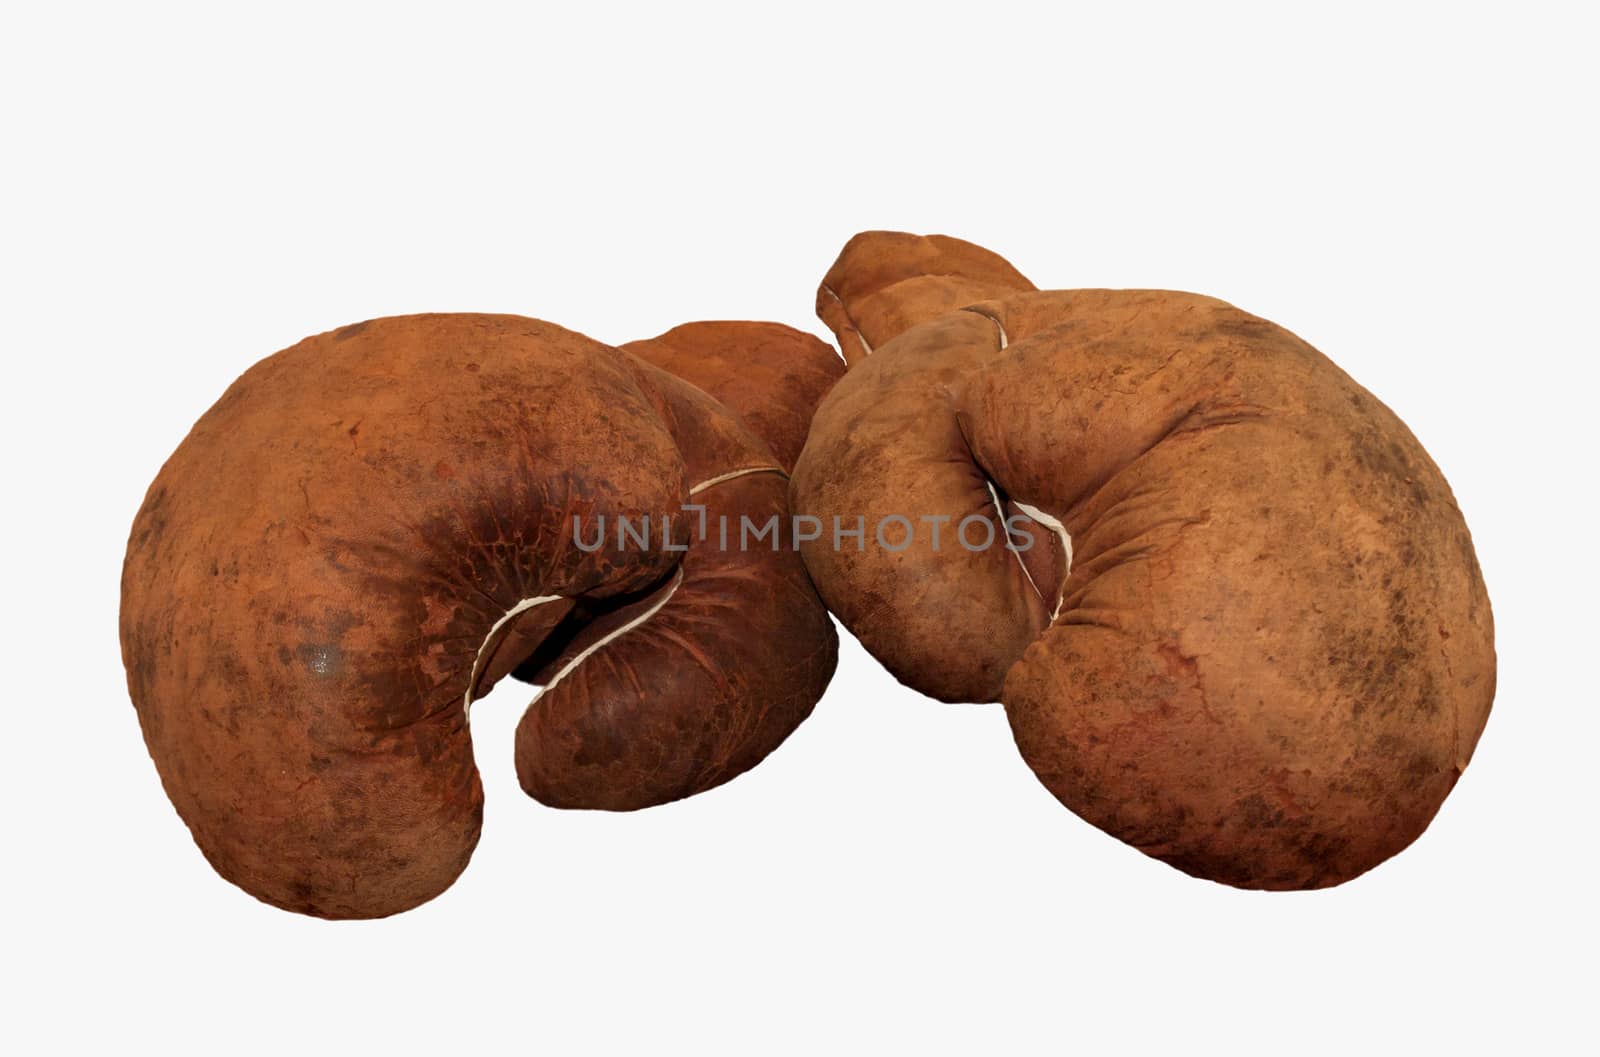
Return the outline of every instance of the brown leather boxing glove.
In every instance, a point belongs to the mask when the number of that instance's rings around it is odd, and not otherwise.
[[[267,903],[325,917],[375,917],[407,909],[445,890],[465,866],[481,828],[482,794],[468,734],[468,704],[519,664],[534,663],[545,686],[517,729],[517,772],[529,793],[559,806],[632,809],[687,796],[726,781],[759,762],[808,715],[834,669],[837,638],[793,548],[725,548],[697,533],[697,515],[787,519],[783,464],[728,408],[666,369],[551,324],[513,316],[459,314],[378,319],[308,339],[251,367],[202,418],[157,476],[133,525],[124,571],[121,634],[130,692],[165,789],[204,853],[222,875]],[[763,324],[718,324],[730,349],[745,325],[763,342],[773,335]]]
[[[867,523],[867,547],[834,546],[826,530],[802,552],[828,607],[902,683],[944,700],[1003,701],[1022,757],[1061,802],[1100,828],[1192,874],[1243,887],[1286,889],[1337,885],[1403,849],[1424,830],[1468,762],[1490,711],[1496,677],[1491,612],[1466,525],[1440,472],[1401,420],[1324,356],[1282,328],[1212,298],[1170,291],[1040,291],[993,253],[955,239],[873,231],[852,239],[824,280],[817,305],[853,366],[818,409],[789,493],[795,514]]]

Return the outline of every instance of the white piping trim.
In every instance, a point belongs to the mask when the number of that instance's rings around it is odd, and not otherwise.
[[[464,710],[469,711],[472,703],[472,696],[476,686],[485,651],[494,640],[496,634],[509,621],[524,612],[539,605],[562,599],[562,595],[548,595],[526,598],[518,602],[494,623],[482,642],[475,656],[470,678],[464,701]]]
[[[464,697],[464,710],[469,711],[485,651],[503,626],[522,613],[537,606],[565,598],[559,594],[525,598],[513,606],[493,624],[480,646],[475,656],[468,687]],[[680,565],[673,584],[662,599],[640,616],[588,647],[561,669],[535,696],[534,700],[565,676],[582,661],[600,648],[643,623],[658,612],[675,593],[683,578],[683,573]],[[710,478],[692,486],[688,493],[691,497],[706,489],[721,483],[744,476],[761,473],[775,473],[787,477],[783,468],[772,466],[759,466],[736,469]]]
[[[850,318],[847,309],[845,313],[846,320],[850,322],[850,326],[861,346],[865,355],[869,356],[874,352],[860,330]],[[831,297],[842,307],[844,303],[838,294],[825,284],[819,288]]]
[[[992,504],[1001,523],[1001,531],[1009,545],[1011,538],[1010,529],[994,483],[986,478],[986,484],[990,493]],[[1009,551],[1017,562],[1029,584],[1033,587],[1040,600],[1044,602],[1044,595],[1023,560],[1019,551],[1008,546]]]
[[[648,621],[669,602],[683,581],[683,572],[680,566],[670,587],[658,601],[637,617],[588,646],[561,668],[533,697],[532,702],[537,701],[587,658],[603,647]]]
[[[467,690],[464,696],[464,711],[470,712],[473,696],[486,651],[502,628],[511,620],[530,609],[566,597],[561,595],[546,595],[522,599],[505,612],[491,627],[481,643],[475,656]],[[563,667],[539,693],[547,690],[596,650],[647,620],[657,612],[676,591],[684,576],[680,565],[675,581],[664,597],[644,614],[596,642]],[[712,486],[747,475],[762,473],[775,473],[787,477],[786,472],[777,466],[759,466],[736,469],[710,478],[691,487],[688,493],[691,497]]]
[[[981,316],[994,324],[998,333],[998,351],[1003,351],[1008,347],[1009,341],[1008,335],[1002,322],[995,316],[977,306],[969,306],[961,310]]]
[[[1056,533],[1062,544],[1065,563],[1065,567],[1062,576],[1062,590],[1057,599],[1051,618],[1052,623],[1059,614],[1064,601],[1064,589],[1067,577],[1071,570],[1073,559],[1073,551],[1071,537],[1060,520],[1030,505],[1014,501],[1016,507],[1028,517],[1050,528]]]
[[[748,475],[762,473],[775,473],[787,477],[786,473],[781,467],[771,466],[759,466],[738,469],[727,472],[702,481],[692,486],[688,493],[691,497],[708,488],[732,479]]]

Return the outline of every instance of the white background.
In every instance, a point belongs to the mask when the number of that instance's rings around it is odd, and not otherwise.
[[[15,1054],[100,1046],[160,1053],[855,1052],[1595,1050],[1595,362],[1595,35],[1581,11],[1517,3],[1483,14],[1469,5],[1167,10],[1118,5],[921,4],[875,14],[865,4],[790,6],[509,9],[263,5],[256,16],[160,5],[8,4],[0,30],[7,574],[1,1047]],[[262,906],[212,874],[161,792],[125,691],[115,621],[126,532],[148,482],[193,421],[249,363],[308,334],[372,316],[428,310],[517,311],[620,342],[696,318],[771,318],[825,333],[810,314],[815,285],[848,235],[870,226],[955,234],[997,249],[1043,286],[1158,286],[1212,293],[1289,326],[1399,411],[1443,468],[1472,527],[1497,617],[1501,689],[1477,757],[1429,832],[1400,857],[1341,889],[1284,895],[1242,892],[1190,879],[1095,831],[1059,807],[1018,759],[999,707],[941,707],[897,686],[851,641],[815,717],[751,775],[690,801],[623,817],[546,810],[518,791],[510,734],[530,691],[507,683],[472,712],[488,807],[481,846],[461,881],[431,904],[387,921],[329,924]]]

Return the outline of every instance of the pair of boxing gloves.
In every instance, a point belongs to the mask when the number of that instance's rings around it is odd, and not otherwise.
[[[1470,758],[1492,704],[1495,671],[1490,608],[1465,523],[1441,474],[1401,420],[1321,354],[1283,329],[1209,297],[1163,291],[1040,291],[999,256],[957,239],[874,232],[852,238],[821,285],[817,308],[844,352],[775,323],[698,323],[616,349],[532,318],[460,314],[377,319],[311,338],[255,364],[200,420],[157,476],[133,525],[122,582],[121,640],[131,696],[165,790],[217,872],[262,900],[294,911],[339,918],[395,914],[441,893],[463,870],[479,836],[483,799],[467,728],[471,702],[510,673],[539,687],[516,732],[516,771],[526,792],[551,806],[629,810],[693,795],[754,767],[806,718],[834,672],[837,644],[829,610],[904,684],[943,701],[1002,701],[1023,759],[1060,802],[1093,824],[1190,874],[1248,888],[1295,889],[1339,884],[1395,854],[1422,833]]]

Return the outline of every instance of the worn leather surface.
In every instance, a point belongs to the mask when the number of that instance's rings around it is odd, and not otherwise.
[[[516,762],[525,789],[560,806],[632,809],[682,797],[726,781],[756,763],[806,717],[832,674],[837,642],[794,551],[725,553],[696,542],[681,508],[697,486],[730,473],[692,496],[710,510],[764,515],[786,509],[783,467],[736,416],[697,388],[647,362],[551,324],[520,317],[460,314],[378,319],[310,338],[251,367],[200,420],[157,476],[133,524],[123,576],[121,636],[130,692],[165,790],[217,871],[256,897],[292,910],[329,917],[376,917],[409,908],[443,891],[464,867],[478,838],[483,800],[469,736],[467,702],[542,648],[554,656],[596,624],[615,630],[643,597],[662,603],[646,621],[599,647],[532,705],[517,733]],[[589,554],[575,544],[572,518],[649,519],[687,551],[607,545]]]
[[[845,363],[834,349],[814,336],[777,323],[709,321],[684,324],[654,338],[626,343],[621,348],[687,380],[732,410],[756,436],[768,445],[785,469],[791,469],[803,446],[815,408],[827,391],[845,372]]]
[[[1284,329],[1213,298],[1167,291],[1036,291],[988,251],[953,239],[870,232],[852,240],[825,281],[818,308],[846,348],[867,349],[819,408],[790,488],[795,512],[817,516],[998,515],[1024,504],[1064,524],[1072,556],[1051,569],[1005,550],[932,549],[925,538],[903,552],[803,547],[814,580],[833,612],[903,683],[947,701],[1003,701],[1022,757],[1059,801],[1098,827],[1187,872],[1237,886],[1282,889],[1328,886],[1356,876],[1410,844],[1425,828],[1469,761],[1490,712],[1495,680],[1492,616],[1468,530],[1446,482],[1416,438],[1392,412],[1324,356]],[[1025,521],[1044,553],[1061,552],[1047,526]]]

